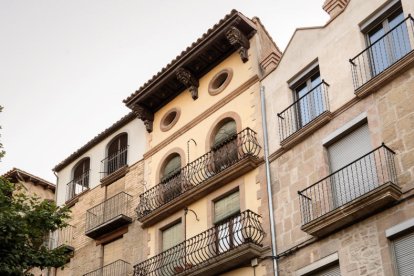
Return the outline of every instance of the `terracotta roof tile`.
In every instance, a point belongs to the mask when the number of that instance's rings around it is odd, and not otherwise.
[[[58,172],[70,163],[74,161],[88,150],[90,149],[110,135],[121,127],[133,120],[135,118],[136,118],[133,112],[130,112],[119,120],[103,131],[97,135],[83,146],[74,152],[68,157],[62,161],[53,168],[53,172],[54,171]]]
[[[55,191],[55,185],[52,183],[48,181],[22,170],[17,168],[14,168],[3,174],[3,177],[9,179],[13,178],[26,177],[37,182],[36,184],[42,185],[43,186],[53,191]],[[10,180],[13,181],[13,180],[14,179]]]
[[[125,99],[122,101],[126,104],[137,95],[151,84],[159,77],[165,73],[165,72],[171,68],[176,65],[176,63],[192,50],[198,46],[204,39],[213,33],[220,25],[231,17],[236,14],[242,14],[237,11],[238,10],[233,9],[233,10],[217,23],[211,28],[210,28],[199,38],[194,42],[178,55],[164,67],[157,73],[154,75],[137,90]]]

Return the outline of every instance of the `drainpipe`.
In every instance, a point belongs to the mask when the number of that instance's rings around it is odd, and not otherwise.
[[[264,139],[264,153],[266,173],[266,179],[268,198],[268,204],[270,220],[271,237],[273,262],[273,266],[274,276],[278,276],[278,268],[277,259],[274,257],[277,256],[276,241],[276,236],[274,216],[273,208],[272,195],[271,180],[270,169],[269,156],[268,141],[267,122],[266,115],[265,98],[264,94],[265,90],[265,86],[260,86],[261,109],[262,115],[263,141]]]
[[[54,197],[56,205],[57,203],[58,186],[59,184],[59,177],[57,173],[53,169],[53,174],[55,175],[56,179],[55,192]],[[57,272],[57,268],[49,268],[47,271],[47,276],[56,276]]]

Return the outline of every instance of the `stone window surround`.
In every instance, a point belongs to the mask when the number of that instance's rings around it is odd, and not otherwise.
[[[337,252],[334,253],[318,260],[304,267],[303,267],[296,271],[295,276],[302,276],[309,275],[309,273],[316,272],[314,271],[333,264],[339,262],[339,256]]]
[[[169,157],[171,154],[176,153],[180,156],[181,160],[181,169],[186,163],[186,156],[184,150],[180,148],[176,147],[175,147],[171,149],[161,158],[162,161],[158,163],[158,166],[156,170],[156,181],[155,186],[160,181],[163,169],[167,162],[166,161]]]
[[[208,87],[208,93],[212,96],[218,95],[220,93],[227,87],[232,79],[233,75],[233,71],[232,68],[224,68],[214,75],[212,79],[210,81]],[[227,76],[223,83],[218,87],[217,88],[213,88],[213,85],[222,74],[225,74],[223,73],[227,73]]]
[[[171,129],[177,122],[181,114],[181,109],[177,107],[173,107],[175,108],[172,108],[165,113],[161,119],[160,124],[160,130],[163,132],[165,132]],[[175,111],[176,115],[173,119],[169,124],[165,124],[165,121],[168,116]]]
[[[322,145],[325,147],[340,139],[353,130],[367,122],[368,122],[367,116],[367,112],[363,112],[344,124],[340,127],[326,136],[326,137],[322,139]]]
[[[385,230],[385,235],[387,239],[393,239],[398,237],[408,232],[409,231],[414,229],[414,218],[412,218],[398,224],[391,227]]]
[[[219,200],[228,195],[238,190],[239,191],[240,201],[240,210],[242,211],[246,210],[246,206],[245,201],[246,203],[245,192],[245,185],[243,177],[238,179],[227,185],[226,190],[225,192],[215,191],[209,194],[206,199],[207,199],[208,204],[207,209],[207,222],[208,228],[214,227],[214,203]]]
[[[206,152],[210,151],[214,141],[214,136],[219,128],[221,127],[225,120],[234,120],[236,123],[236,129],[238,134],[242,129],[241,117],[236,112],[230,111],[231,112],[226,112],[221,115],[215,120],[207,133],[205,148],[205,152]]]
[[[373,13],[361,22],[358,24],[361,32],[365,34],[379,23],[384,20],[389,13],[402,6],[400,0],[393,0],[386,3],[373,12]]]
[[[181,223],[184,230],[186,226],[185,219],[185,215],[184,213],[180,215],[175,215],[170,217],[166,220],[165,220],[156,227],[157,228],[156,233],[156,238],[155,242],[156,244],[154,252],[154,256],[163,252],[162,243],[162,232],[168,228],[176,224]],[[184,241],[187,237],[183,237]]]
[[[288,85],[290,89],[294,89],[294,87],[301,83],[301,82],[312,74],[314,70],[319,67],[318,57],[312,61],[296,74],[291,78],[287,81]]]

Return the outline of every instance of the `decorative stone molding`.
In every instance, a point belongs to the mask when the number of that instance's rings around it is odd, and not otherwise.
[[[209,83],[208,90],[208,91],[210,95],[214,96],[220,93],[227,87],[231,80],[233,76],[233,70],[230,68],[225,68],[219,72],[213,77]]]
[[[135,115],[144,122],[147,132],[150,133],[153,131],[153,128],[154,114],[142,105],[141,105],[136,104],[132,106],[132,109]]]
[[[244,63],[248,61],[248,50],[250,47],[250,43],[247,37],[237,28],[233,26],[226,32],[226,37],[230,44],[237,48],[239,48],[239,54],[243,62]]]
[[[323,5],[323,9],[333,18],[335,17],[343,11],[347,5],[349,1],[350,0],[326,0]]]
[[[190,91],[193,99],[196,100],[198,97],[198,92],[199,82],[197,78],[189,71],[183,68],[178,68],[176,72],[176,76],[179,81],[187,87]]]

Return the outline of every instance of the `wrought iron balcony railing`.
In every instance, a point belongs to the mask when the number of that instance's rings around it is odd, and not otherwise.
[[[119,169],[127,165],[127,161],[128,147],[124,147],[114,154],[111,155],[106,157],[106,158],[101,161],[101,179],[115,172]]]
[[[246,244],[253,244],[261,247],[264,236],[264,232],[260,220],[261,217],[249,210],[243,212],[227,218],[215,226],[165,251],[134,266],[134,276],[167,276],[172,275],[185,274],[190,271],[196,270],[209,264],[214,263],[221,257]]]
[[[89,170],[88,170],[78,177],[73,179],[73,180],[66,184],[66,202],[69,201],[75,197],[79,194],[85,191],[89,188]]]
[[[329,111],[328,85],[323,79],[321,83],[320,83],[281,112],[277,114],[278,117],[280,141],[283,141],[316,119],[326,111]]]
[[[250,156],[257,157],[260,152],[261,148],[257,140],[255,132],[248,127],[237,134],[224,141],[213,149],[192,162],[188,164],[179,171],[155,186],[140,195],[140,202],[137,208],[138,219],[143,217],[190,190],[200,185],[204,182],[238,162]]]
[[[51,233],[50,232],[48,245],[50,249],[54,249],[63,246],[73,250],[73,243],[72,245],[73,239],[73,230],[74,226],[69,225],[65,227],[66,228],[59,229]]]
[[[122,260],[118,260],[114,262],[102,267],[98,269],[85,274],[82,276],[124,276],[128,275],[129,269],[131,265],[129,263]]]
[[[384,144],[356,160],[350,164],[338,170],[307,188],[298,192],[302,216],[302,224],[304,225],[359,198],[368,193],[388,183],[397,184],[394,157],[394,152]]]
[[[86,233],[93,233],[95,229],[105,225],[110,222],[114,222],[116,225],[111,225],[111,229],[121,226],[121,222],[116,222],[117,219],[125,217],[130,219],[130,203],[132,199],[132,196],[124,192],[121,192],[116,195],[106,200],[100,204],[86,211]]]
[[[412,51],[414,44],[413,38],[414,32],[414,19],[410,14],[408,17],[396,26],[387,32],[363,51],[353,58],[349,60],[351,64],[352,73],[354,85],[354,89],[356,90],[373,78],[387,69]]]

